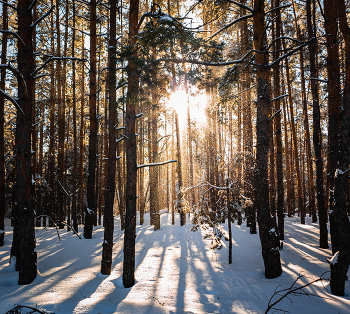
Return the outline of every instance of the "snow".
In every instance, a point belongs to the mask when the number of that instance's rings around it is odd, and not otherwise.
[[[333,265],[337,264],[338,260],[339,252],[338,250],[332,257],[329,261],[330,264]]]
[[[161,19],[160,17],[158,21],[160,22],[158,23],[169,23],[173,22],[173,21],[172,17],[168,15],[166,15],[162,16]]]
[[[71,232],[59,229],[61,240],[59,242],[55,228],[36,228],[38,263],[38,276],[32,284],[18,287],[18,274],[15,270],[13,261],[9,264],[12,233],[9,220],[6,220],[5,246],[0,247],[0,313],[5,313],[17,304],[38,307],[57,314],[104,313],[239,313],[264,313],[268,302],[277,287],[288,288],[300,274],[304,276],[300,279],[300,283],[306,283],[321,276],[329,267],[326,259],[332,256],[331,249],[318,249],[318,224],[311,224],[311,218],[307,217],[307,224],[301,225],[298,217],[286,218],[284,249],[280,251],[283,273],[280,277],[273,279],[266,279],[264,275],[259,236],[250,234],[246,225],[232,224],[233,252],[233,263],[228,265],[228,242],[223,240],[223,247],[219,250],[210,250],[211,240],[202,238],[211,228],[194,232],[190,231],[191,225],[187,218],[188,225],[181,227],[176,213],[176,226],[171,226],[171,214],[161,210],[161,230],[155,231],[149,224],[149,213],[145,217],[145,224],[137,227],[136,250],[136,283],[132,288],[124,289],[122,283],[123,233],[120,229],[120,221],[118,216],[115,220],[112,272],[110,276],[101,275],[100,271],[103,236],[103,228],[99,226],[94,228],[93,239],[80,239]],[[350,283],[346,281],[346,297],[334,297],[327,288],[329,282],[323,281],[309,286],[304,290],[323,298],[302,296],[291,296],[292,302],[286,298],[278,304],[278,308],[294,313],[350,313]],[[227,230],[227,224],[222,226]],[[330,274],[324,274],[325,279]]]

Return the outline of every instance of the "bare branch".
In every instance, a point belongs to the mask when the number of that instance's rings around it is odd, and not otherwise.
[[[274,113],[270,119],[269,118],[270,121],[282,111],[282,109],[279,109],[278,111]],[[285,95],[283,96],[287,96],[289,95]],[[279,98],[278,96],[277,98]],[[274,100],[276,100],[275,98]]]
[[[289,96],[289,94],[283,94],[285,95],[281,95],[270,100],[270,102],[272,102],[285,97]]]
[[[31,10],[33,9],[37,2],[37,0],[33,0],[33,1],[29,7],[28,9]]]
[[[296,39],[286,36],[282,36],[280,37],[279,37],[273,40],[268,47],[267,50],[269,50],[274,44],[276,42],[279,40],[289,40],[295,42],[299,44],[303,44],[303,42],[299,41]]]
[[[201,65],[208,66],[228,66],[230,65],[243,63],[244,61],[251,53],[260,51],[253,49],[251,50],[250,50],[240,59],[230,61],[222,62],[209,62],[197,60],[185,59],[165,58],[157,59],[151,62],[150,64],[156,63],[159,62],[169,62],[181,64],[185,64],[185,63]]]
[[[285,4],[287,5],[280,6],[272,9],[264,13],[266,15],[275,11],[278,10],[289,7],[292,5],[290,4]]]
[[[76,1],[85,5],[88,6],[90,5],[89,2],[82,0],[76,0]]]
[[[211,39],[222,32],[230,27],[235,24],[246,19],[253,17],[253,14],[247,14],[249,15],[245,15],[236,19],[230,23],[226,25],[220,29],[210,36],[206,38],[206,40],[210,40]]]
[[[326,271],[318,278],[309,282],[309,283],[303,285],[299,287],[294,287],[298,280],[304,276],[300,275],[299,275],[290,287],[288,288],[277,290],[277,287],[274,293],[271,297],[268,303],[268,306],[265,312],[265,314],[266,314],[272,309],[274,309],[274,306],[289,295],[298,295],[296,294],[313,295],[303,289],[319,281],[323,281],[324,280],[323,275],[330,271]],[[281,295],[275,302],[271,303],[275,295]],[[280,294],[284,292],[282,295]]]
[[[23,79],[22,75],[20,73],[17,68],[16,68],[9,64],[0,64],[0,68],[4,68],[11,71],[17,79],[18,78]]]
[[[31,27],[34,28],[44,19],[52,12],[55,7],[55,5],[52,5],[50,9],[43,15],[32,24]]]
[[[254,10],[248,6],[247,6],[242,3],[237,2],[233,0],[223,0],[226,2],[230,2],[228,3],[234,4],[242,8],[247,10],[248,11],[252,13],[254,13]]]
[[[283,55],[268,65],[271,67],[278,65],[279,62],[288,57],[292,55],[297,51],[306,46],[313,40],[315,40],[315,37],[312,37],[311,39],[306,42],[305,42],[294,49],[293,49],[287,53]]]
[[[75,57],[51,57],[51,58],[47,60],[31,74],[31,76],[35,76],[35,74],[42,70],[49,62],[58,60],[63,61],[63,60],[80,61],[85,62],[88,60]]]
[[[165,138],[171,137],[173,135],[165,135],[161,137],[157,140],[157,144],[158,143]]]
[[[89,35],[91,34],[84,31],[77,28],[73,28],[72,26],[72,29],[74,29],[82,33],[87,36],[91,36]]]
[[[22,109],[19,105],[15,99],[6,93],[1,89],[0,90],[0,94],[1,94],[7,99],[14,104],[15,107],[20,111],[21,111],[22,114],[25,115]]]
[[[137,170],[138,169],[146,167],[150,167],[163,165],[175,162],[177,162],[177,160],[172,160],[163,162],[156,163],[152,163],[140,165],[137,166]]]

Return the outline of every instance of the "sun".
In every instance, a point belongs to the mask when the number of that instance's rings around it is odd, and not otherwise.
[[[196,120],[196,122],[202,124],[206,122],[205,108],[207,102],[207,98],[205,93],[200,93],[198,92],[194,94],[193,93],[187,94],[184,89],[178,89],[170,95],[167,102],[167,106],[172,109],[173,109],[177,112],[180,126],[181,129],[187,125],[187,116],[188,108],[189,106],[191,120]]]

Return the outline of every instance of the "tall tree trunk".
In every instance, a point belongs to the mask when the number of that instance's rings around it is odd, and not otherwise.
[[[47,209],[47,214],[51,219],[49,219],[49,226],[52,226],[52,220],[54,217],[55,210],[54,206],[55,200],[55,174],[54,170],[55,166],[55,149],[56,145],[55,136],[55,114],[55,107],[56,109],[55,102],[55,73],[54,64],[52,61],[51,65],[50,82],[50,128],[49,133],[50,131],[49,152],[48,171],[50,192]],[[51,42],[51,51],[55,51],[54,36],[54,32],[52,32],[50,40]],[[54,27],[53,19],[53,15],[51,15],[51,29],[55,28]],[[51,5],[53,5],[53,0],[51,0]]]
[[[138,100],[139,78],[139,71],[134,60],[137,58],[136,41],[139,7],[139,0],[130,0],[129,19],[129,43],[132,48],[132,52],[128,61],[128,86],[125,119],[125,126],[126,140],[125,144],[127,169],[125,193],[126,201],[125,231],[124,238],[123,282],[125,288],[133,286],[135,282],[134,272],[135,270],[135,249],[136,227],[136,204],[137,166],[135,124],[136,117],[135,111]]]
[[[78,200],[79,206],[77,206],[77,218],[75,222],[73,217],[73,227],[78,233],[78,225],[79,221],[81,221],[83,213],[84,203],[85,182],[84,177],[84,170],[83,166],[84,158],[84,117],[85,109],[84,111],[85,103],[85,78],[84,65],[82,65],[81,82],[81,88],[80,111],[80,118],[79,141],[79,152],[78,175],[78,184],[79,188],[78,193]],[[85,54],[82,48],[82,58],[84,59]],[[82,43],[84,43],[84,35],[82,35]]]
[[[5,121],[4,112],[4,99],[3,95],[0,95],[0,247],[4,245],[5,226],[4,224],[6,204],[5,203],[5,168],[4,145],[4,125]],[[6,64],[7,46],[7,34],[3,32],[1,45],[2,47],[1,64]],[[2,22],[2,30],[8,30],[8,25],[7,6],[3,4]],[[5,91],[5,86],[6,70],[2,67],[0,74],[1,75],[0,88],[3,91]]]
[[[315,1],[313,0],[306,0],[308,37],[310,41],[309,48],[310,71],[311,79],[312,104],[313,108],[313,142],[316,160],[316,177],[317,199],[317,203],[319,219],[320,240],[319,241],[320,248],[328,248],[327,212],[325,204],[324,184],[323,177],[322,141],[320,110],[318,90],[318,84],[317,80],[318,76],[316,64],[317,57],[316,36],[316,25],[312,23],[311,2],[312,1],[314,14],[313,18],[315,19]],[[315,38],[314,41],[310,39]]]
[[[195,199],[194,190],[192,187],[194,186],[194,179],[193,158],[192,140],[193,140],[191,121],[190,110],[188,87],[187,77],[186,79],[185,86],[187,98],[187,121],[188,141],[188,146],[189,166],[189,184],[190,190],[189,194],[190,198],[189,201],[190,213],[192,210],[192,208],[194,204]]]
[[[172,199],[171,197],[172,203],[171,201],[172,225],[176,224],[175,223],[175,210],[176,194],[176,190],[175,185],[176,187],[175,178],[175,163],[173,163],[172,166],[171,170],[171,174],[172,182],[171,180],[172,192]],[[174,134],[172,137],[171,153],[174,160],[176,158],[175,139]],[[175,126],[175,111],[172,115],[172,120],[171,118],[172,124],[172,134],[176,133],[175,132],[176,127]]]
[[[73,227],[75,231],[77,219],[77,161],[78,157],[77,146],[78,145],[77,140],[77,122],[76,124],[77,117],[76,110],[77,112],[76,105],[76,65],[73,59],[72,70],[72,95],[73,117],[73,170],[72,190],[73,188],[72,195],[72,213]],[[73,14],[72,21],[73,25],[72,32],[72,57],[75,57],[75,40],[76,33],[75,29],[76,15],[75,0],[73,0],[72,5]]]
[[[256,150],[255,189],[256,193],[255,200],[258,211],[259,232],[262,249],[262,256],[264,261],[266,278],[274,278],[280,276],[282,272],[279,248],[279,240],[277,234],[273,232],[274,222],[270,214],[269,202],[268,171],[268,157],[270,138],[269,139],[270,119],[269,76],[268,59],[268,55],[266,51],[265,39],[264,0],[254,0],[253,28],[254,36],[254,47],[258,52],[254,53],[257,66],[257,112],[256,129],[257,135]]]
[[[154,225],[154,230],[160,230],[160,220],[159,209],[160,205],[159,192],[159,166],[149,168],[150,182],[150,206],[151,224]],[[151,138],[150,136],[151,142],[151,151],[150,153],[152,157],[151,160],[152,163],[158,163],[158,125],[157,121],[158,117],[158,98],[153,88],[152,93],[152,103],[153,101],[151,112]]]
[[[243,93],[243,109],[242,113],[243,125],[243,134],[244,156],[244,186],[243,186],[245,194],[248,198],[253,199],[253,170],[254,166],[253,147],[253,128],[252,123],[250,82],[251,78],[251,74],[248,68],[242,67],[241,71],[242,73],[242,81],[241,81]],[[247,222],[247,226],[250,226],[250,234],[256,234],[256,210],[254,206],[249,206],[246,208]],[[241,52],[245,54],[248,48],[249,50],[248,31],[248,24],[247,20],[242,21],[241,40],[242,46],[246,50]],[[246,14],[246,10],[242,9],[242,15]],[[244,3],[247,1],[241,1]]]
[[[348,191],[349,170],[350,158],[350,29],[348,25],[346,13],[346,6],[344,0],[336,0],[340,29],[342,33],[345,45],[345,61],[346,75],[343,94],[343,99],[340,114],[340,132],[339,137],[340,141],[339,150],[339,161],[335,176],[334,195],[334,210],[335,226],[338,232],[339,238],[339,249],[337,261],[331,263],[331,276],[330,280],[331,292],[336,295],[344,296],[345,290],[345,283],[350,261],[350,224],[347,212],[346,203]]]
[[[96,101],[97,87],[96,76],[97,72],[96,67],[96,16],[96,0],[91,0],[90,5],[90,67],[89,80],[90,78],[89,105],[90,131],[89,138],[89,162],[88,171],[87,194],[87,208],[85,214],[84,237],[91,240],[95,214],[97,209],[95,185],[96,183],[97,145],[97,138],[98,128],[96,112]]]
[[[32,181],[31,146],[32,113],[33,103],[33,91],[34,81],[33,74],[35,67],[33,44],[32,12],[30,8],[32,0],[19,0],[17,5],[18,19],[22,23],[18,23],[18,34],[22,41],[18,41],[18,52],[17,59],[19,72],[23,76],[18,78],[18,103],[21,109],[17,111],[16,134],[17,172],[18,200],[19,246],[19,254],[18,258],[19,274],[19,284],[29,284],[36,278],[37,272],[37,257],[35,240],[34,221],[34,215],[32,199],[32,194],[33,190]]]
[[[296,128],[295,124],[293,104],[292,97],[292,93],[290,75],[289,63],[287,57],[285,60],[286,68],[286,72],[288,91],[289,108],[290,116],[292,138],[292,142],[294,150],[294,161],[297,180],[298,200],[298,207],[301,218],[301,223],[304,224],[305,222],[305,213],[304,200],[302,190],[301,177],[299,159],[298,143],[296,133]],[[286,48],[285,44],[283,40],[283,49],[287,49]]]
[[[63,184],[64,162],[65,124],[65,110],[64,105],[62,102],[62,80],[63,76],[61,72],[61,63],[59,60],[56,65],[57,98],[58,114],[58,173],[57,196],[57,213],[58,225],[61,230],[64,226],[63,222],[64,220],[64,193],[63,189],[64,183]],[[56,44],[57,42],[56,53],[57,57],[61,57],[61,49],[60,14],[60,0],[56,0],[56,27],[57,37]]]
[[[178,115],[176,111],[175,114],[175,122],[176,140],[177,162],[177,173],[178,177],[177,192],[177,198],[176,202],[177,202],[176,208],[177,208],[180,214],[180,225],[182,226],[186,224],[186,215],[183,206],[183,201],[182,188],[183,184],[182,171],[181,152],[180,135],[179,128]]]
[[[326,195],[329,195],[328,191],[332,191],[334,187],[334,175],[337,167],[339,150],[339,122],[341,102],[340,69],[339,59],[338,30],[337,14],[334,8],[334,1],[330,0],[324,0],[324,7],[325,21],[324,25],[327,36],[326,37],[327,56],[328,94],[328,145],[329,149],[327,169],[327,184]],[[330,221],[330,229],[332,245],[332,250],[333,254],[338,251],[339,241],[334,221],[333,200],[333,194],[330,193],[329,203],[330,209],[330,213],[329,217]]]
[[[276,147],[276,161],[277,183],[277,210],[278,228],[280,239],[283,240],[284,238],[284,197],[283,174],[283,154],[281,124],[281,113],[278,113],[275,117],[275,125]],[[280,64],[273,69],[274,85],[274,91],[275,97],[279,97],[281,92],[280,83]],[[276,14],[276,30],[275,28],[276,36],[274,37],[279,38],[281,34],[281,17],[280,12],[278,9],[275,14]],[[276,51],[274,58],[276,59],[280,56],[281,44],[279,40],[278,40],[275,47]],[[281,111],[280,99],[275,100],[275,111],[276,113]],[[280,6],[280,0],[276,0],[274,6],[276,8]],[[285,129],[285,133],[287,132]]]
[[[104,233],[104,238],[102,254],[101,269],[101,273],[104,275],[110,275],[111,271],[112,261],[113,237],[114,226],[113,209],[115,192],[116,164],[116,132],[114,127],[116,123],[117,113],[116,88],[116,56],[115,58],[116,50],[116,14],[117,0],[112,0],[110,6],[110,25],[109,54],[108,90],[109,88],[109,124],[108,128],[109,134],[107,180],[107,185],[105,193],[104,225],[105,230]]]

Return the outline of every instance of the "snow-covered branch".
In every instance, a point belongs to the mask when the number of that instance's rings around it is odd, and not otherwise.
[[[272,9],[264,13],[266,15],[275,11],[278,10],[289,7],[292,5],[290,4],[285,4],[287,5],[280,6]]]
[[[76,1],[85,5],[88,6],[90,5],[89,2],[82,0],[76,0]]]
[[[29,7],[28,10],[32,10],[36,4],[38,0],[33,0],[33,1]]]
[[[31,74],[31,76],[35,76],[35,74],[42,70],[49,62],[53,61],[57,61],[57,60],[61,61],[65,60],[78,61],[86,62],[88,60],[75,57],[51,57],[51,58],[47,60]]]
[[[222,62],[210,62],[197,60],[189,59],[184,59],[166,58],[162,58],[151,61],[150,64],[161,62],[167,62],[181,64],[185,64],[185,63],[201,65],[208,66],[228,66],[230,65],[243,63],[248,56],[252,53],[255,52],[259,52],[258,50],[253,49],[249,51],[240,59],[230,61]]]
[[[0,33],[4,33],[15,36],[15,37],[21,41],[24,46],[26,46],[24,42],[20,36],[16,32],[8,30],[4,30],[0,29]]]
[[[177,160],[171,160],[169,161],[161,162],[157,163],[153,163],[138,165],[137,168],[138,169],[146,167],[150,167],[159,166],[175,162],[177,162]]]
[[[224,1],[229,3],[234,4],[252,13],[254,13],[254,11],[251,7],[247,6],[242,3],[236,2],[238,1],[230,0],[224,0]]]
[[[293,49],[287,53],[283,55],[269,64],[270,67],[272,67],[276,65],[281,61],[286,58],[292,55],[297,51],[308,45],[311,41],[316,39],[317,38],[313,37],[311,39],[306,42],[305,42],[294,49]]]
[[[22,109],[19,105],[15,99],[6,93],[1,89],[0,90],[0,94],[1,94],[7,99],[14,104],[14,105],[24,116],[24,113]]]
[[[250,14],[239,17],[230,23],[226,25],[220,29],[210,36],[206,38],[206,40],[210,40],[211,39],[222,32],[230,27],[235,24],[246,19],[253,17],[253,14]]]
[[[274,119],[274,117],[278,115],[282,110],[283,109],[279,109],[278,111],[274,113],[270,119],[269,118],[270,121]]]
[[[55,5],[52,5],[50,9],[44,14],[34,22],[31,26],[33,28],[34,28],[52,12],[55,7]]]
[[[283,94],[285,95],[281,95],[270,100],[272,102],[285,97],[289,96],[289,94]]]
[[[315,283],[320,281],[324,281],[323,275],[329,271],[322,273],[321,277],[311,281],[308,283],[298,287],[294,287],[298,280],[304,276],[300,275],[299,275],[292,285],[288,288],[277,290],[278,286],[269,301],[268,306],[265,312],[265,314],[267,314],[271,309],[275,310],[277,309],[273,307],[285,298],[290,298],[287,296],[292,295],[300,295],[298,294],[312,295],[303,289]],[[275,302],[271,302],[275,296],[280,296]],[[282,295],[280,294],[283,293]]]
[[[276,42],[280,40],[289,40],[295,42],[299,44],[303,44],[303,42],[299,41],[296,39],[286,36],[281,36],[277,38],[272,41],[268,47],[267,50],[269,50],[275,43]]]

